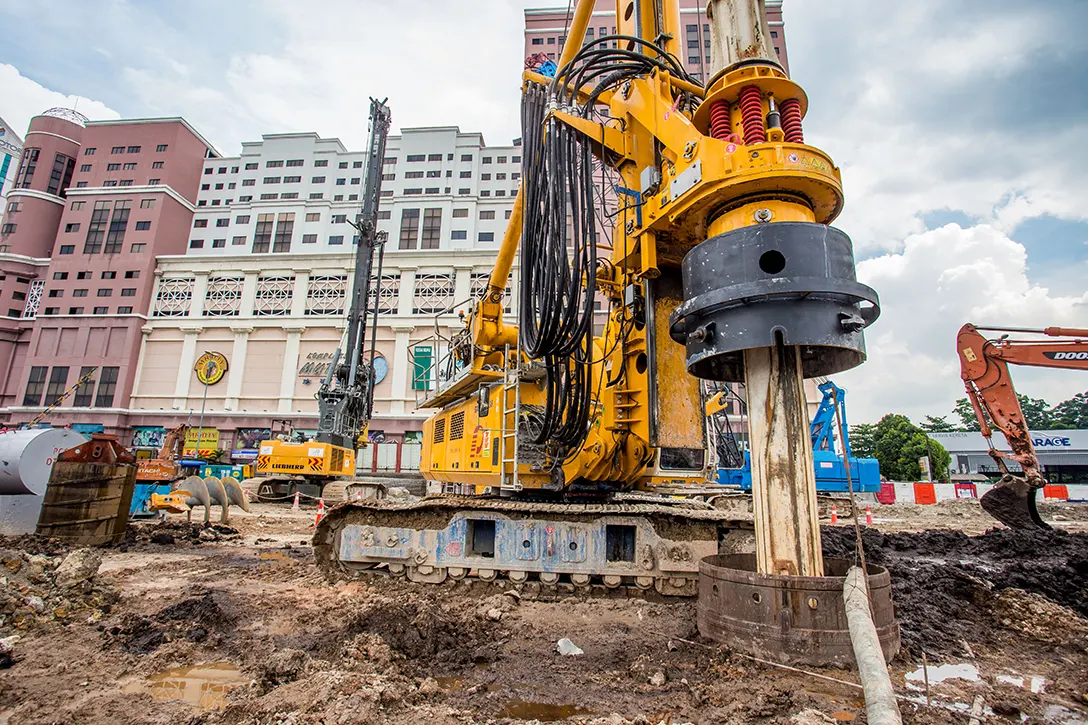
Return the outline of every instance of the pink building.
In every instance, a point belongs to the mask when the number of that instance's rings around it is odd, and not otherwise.
[[[0,260],[17,270],[19,262],[36,272],[28,284],[27,299],[33,290],[36,304],[24,306],[17,321],[0,328],[0,369],[8,368],[2,391],[0,417],[12,425],[31,419],[94,368],[94,376],[45,419],[53,425],[100,423],[108,432],[127,429],[127,405],[133,385],[154,276],[156,255],[184,254],[205,159],[218,156],[208,142],[180,117],[78,123],[39,115],[31,122],[22,161],[8,205],[21,204],[11,221],[15,227],[3,240],[7,253]],[[3,297],[9,295],[5,279]]]
[[[551,60],[557,60],[565,44],[568,16],[567,7],[530,8],[525,10],[525,57],[544,52]],[[710,61],[710,39],[705,0],[680,0],[681,21],[684,26],[683,46],[686,50],[682,60],[687,71],[704,82],[708,79],[706,74]],[[766,0],[766,12],[773,46],[780,62],[787,72],[789,71],[782,12],[782,0]],[[615,13],[616,3],[612,0],[598,0],[586,37],[587,42],[616,32]]]

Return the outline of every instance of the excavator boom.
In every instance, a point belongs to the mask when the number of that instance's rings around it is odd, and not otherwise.
[[[982,506],[987,512],[1011,528],[1049,528],[1038,515],[1035,492],[1047,483],[1031,439],[1031,435],[1009,372],[1009,364],[1054,368],[1088,370],[1088,330],[1052,327],[1041,329],[979,327],[969,323],[960,328],[957,338],[957,349],[967,396],[979,421],[980,431],[989,443],[991,456],[1004,474],[998,484],[981,499]],[[991,441],[994,427],[1008,440],[1011,453],[998,450]],[[1009,333],[1028,333],[1064,340],[1009,340]],[[1007,466],[1009,459],[1020,466],[1023,475],[1014,475]],[[996,331],[1005,333],[997,339],[988,339],[979,331]]]

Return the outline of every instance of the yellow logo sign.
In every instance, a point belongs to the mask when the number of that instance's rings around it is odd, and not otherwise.
[[[211,385],[220,381],[228,370],[228,363],[224,355],[218,352],[205,352],[198,359],[194,367],[198,380],[205,385]]]

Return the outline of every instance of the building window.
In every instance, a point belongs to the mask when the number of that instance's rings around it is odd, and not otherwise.
[[[237,224],[248,224],[250,221],[250,215],[240,215],[236,217],[235,222]]]
[[[381,181],[394,181],[396,177],[395,172],[390,174],[381,174]]]
[[[286,160],[286,167],[301,167],[305,164],[303,159],[296,159],[294,160]]]
[[[504,190],[498,190],[494,193],[496,197],[502,197],[506,196],[506,191]]]
[[[96,147],[91,147],[84,149],[84,154],[85,156],[89,156],[94,155],[96,151]]]
[[[362,168],[362,162],[360,161],[356,161],[352,163],[352,167],[353,169],[357,169]]]
[[[129,163],[124,163],[122,169],[125,170],[135,170],[138,165],[134,162],[127,162]]]
[[[304,244],[317,243],[317,234],[304,234],[302,237],[302,243]]]
[[[467,170],[465,171],[461,171],[459,174],[459,178],[471,178],[472,174],[471,170]]]
[[[108,306],[97,306],[93,308],[93,315],[104,315],[108,314]]]
[[[478,235],[478,241],[483,242],[494,242],[494,232],[480,232]]]
[[[255,230],[253,246],[253,252],[258,253],[266,253],[270,250],[275,214],[267,213],[269,214],[259,214]]]
[[[347,219],[346,215],[342,214],[338,215],[333,215],[331,220],[333,224],[339,224],[346,223]]]
[[[340,202],[344,200],[344,195],[342,194],[338,194],[333,197],[334,202]]]
[[[441,230],[442,212],[441,208],[428,208],[424,210],[422,231],[420,249],[438,249],[440,240]]]
[[[36,148],[24,148],[22,160],[16,180],[15,188],[29,188],[33,177],[40,154],[40,149]]]
[[[328,159],[323,159],[321,160],[317,160],[313,163],[315,168],[320,167],[328,167]]]
[[[110,407],[113,405],[116,386],[119,375],[119,367],[102,367],[95,404],[96,407]]]
[[[480,175],[482,176],[480,177],[482,181],[490,181],[491,179],[491,174],[489,173],[485,173]]]
[[[76,188],[84,188],[88,185],[86,181],[81,181],[76,183]]]
[[[151,226],[151,221],[137,221],[135,227],[136,231],[143,231],[150,230]]]
[[[131,245],[130,250],[131,253],[143,253],[146,248],[146,243],[135,243]]]
[[[119,146],[115,147],[111,147],[111,154],[120,154],[124,153],[125,147],[123,146]]]
[[[424,162],[426,159],[426,155],[422,154],[415,155],[406,155],[406,161],[410,163],[420,162]]]
[[[46,315],[59,315],[60,308],[56,307],[46,307],[44,313]]]
[[[421,195],[423,190],[419,188],[404,189],[404,195]]]
[[[320,221],[320,213],[307,213],[305,217],[305,222],[316,222]]]
[[[315,176],[311,178],[311,183],[325,183],[327,177],[323,176]]]
[[[160,144],[156,146],[156,151],[157,153],[161,153],[167,151],[169,145],[165,144]]]
[[[64,280],[68,279],[68,272],[54,272],[53,277],[54,280]]]
[[[284,161],[280,160],[270,160],[266,162],[266,168],[282,168],[284,165]]]
[[[54,163],[47,189],[48,193],[65,197],[65,192],[71,181],[75,165],[75,160],[62,154],[56,154]]]
[[[238,236],[234,236],[232,239],[232,246],[238,246],[245,245],[246,241],[246,237],[243,235]]]
[[[429,187],[425,189],[425,194],[432,195],[438,194],[439,192],[439,187]]]
[[[394,192],[391,190],[383,190],[382,192],[381,190],[380,198],[390,198],[394,196]]]
[[[405,172],[404,177],[406,179],[415,179],[424,177],[424,171],[408,171],[410,172]]]
[[[96,201],[89,224],[83,252],[85,254],[95,254],[100,253],[109,219],[110,207],[110,201]]]
[[[505,219],[510,219],[512,214],[512,210],[508,209],[505,212]]]
[[[543,45],[544,43],[544,38],[541,37],[531,38],[531,44],[534,45]]]
[[[245,179],[241,182],[243,187],[248,186],[254,186],[257,180],[253,179]]]
[[[290,183],[301,183],[301,176],[283,176],[283,183],[287,184]]]
[[[239,201],[242,202],[249,202],[253,199],[251,195],[243,195],[239,197]]]
[[[140,270],[129,270],[125,272],[124,277],[126,279],[135,279],[139,278],[140,274]]]
[[[80,306],[75,307],[71,307],[67,310],[69,315],[82,315],[84,312],[84,308]]]
[[[315,200],[322,199],[323,197],[323,193],[319,192],[315,192],[317,193],[310,193],[309,195],[309,199],[311,200]]]
[[[30,371],[28,381],[23,400],[23,405],[26,406],[36,407],[41,405],[41,399],[44,391],[48,368],[45,366],[33,366]],[[49,308],[55,310],[58,308]]]
[[[482,220],[486,220],[495,219],[495,210],[481,210],[478,217]]]
[[[137,292],[136,288],[123,288],[121,291],[121,297],[132,297],[136,296],[136,292]]]
[[[0,228],[0,234],[5,235],[14,233],[17,229],[17,225],[13,223],[4,223]]]
[[[101,274],[101,279],[116,279],[116,271],[109,270],[111,271],[103,271]]]
[[[132,201],[115,201],[113,214],[103,250],[107,255],[121,253]]]
[[[63,290],[59,289],[51,289],[48,293],[48,297],[53,298],[58,298],[63,297]],[[25,300],[25,292],[16,291],[12,293],[13,300]]]
[[[208,219],[195,219],[194,222],[194,228],[206,228],[208,224]]]
[[[154,208],[155,204],[155,199],[142,199],[140,203],[140,208],[145,209]]]
[[[275,231],[275,235],[272,252],[289,252],[290,248],[294,222],[295,213],[279,213]]]
[[[480,192],[480,196],[483,197],[490,197],[491,195],[491,191],[489,190],[484,190]]]
[[[459,188],[458,190],[458,194],[461,195],[470,195],[471,193],[471,189],[467,188]]]
[[[73,210],[82,210],[84,207],[86,202],[82,201],[72,201],[70,208]]]
[[[118,314],[131,314],[133,311],[133,306],[118,306]]]
[[[230,222],[229,218],[217,218],[216,221],[216,227],[228,227]]]
[[[454,208],[452,214],[452,218],[468,218],[468,208]]]
[[[97,297],[108,297],[112,296],[112,289],[106,288],[101,288],[97,290]]]
[[[201,240],[190,240],[189,249],[200,249],[204,247],[204,240],[200,239]]]
[[[74,254],[74,245],[61,245],[59,252],[60,255],[69,255]]]
[[[213,239],[212,248],[225,248],[226,244],[226,238],[220,239]]]
[[[109,181],[104,181],[102,184],[103,187],[117,187],[118,185],[118,181],[114,180],[107,180]]]
[[[141,146],[127,146],[127,153],[132,154],[137,154],[141,152]]]
[[[420,214],[420,209],[403,209],[400,230],[399,249],[416,249],[419,228]]]
[[[266,193],[260,195],[260,200],[278,200],[279,195],[275,193]]]
[[[160,179],[158,178],[150,178],[148,181],[148,185],[159,185],[160,183]]]
[[[358,177],[352,177],[351,179],[351,183],[352,185],[356,185],[360,184],[362,178]]]
[[[337,178],[335,184],[338,185],[346,185],[346,178],[340,177],[342,178]]]
[[[344,161],[345,162],[339,162],[338,167],[340,169],[347,169],[348,167],[348,162]]]
[[[277,184],[281,183],[281,177],[277,176],[273,177],[263,177],[263,183],[268,184]]]
[[[92,165],[90,164],[83,164],[80,168],[80,172],[82,173],[86,173],[91,171],[92,169]]]
[[[82,271],[77,273],[77,279],[81,280],[88,279],[92,278],[92,273],[89,271]]]
[[[452,230],[451,233],[451,240],[467,240],[467,231],[463,230]]]
[[[73,407],[90,407],[92,402],[95,383],[94,375],[97,371],[96,367],[90,366],[80,367],[78,380],[83,382],[74,390]]]
[[[329,237],[329,242],[328,240],[329,245],[343,245],[344,235],[334,235]]]
[[[46,392],[45,400],[50,404],[54,402],[64,394],[67,388],[67,383],[69,371],[69,367],[65,366],[54,366],[50,372],[48,385]]]

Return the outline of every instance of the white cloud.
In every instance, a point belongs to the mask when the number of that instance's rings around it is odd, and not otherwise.
[[[1079,297],[1057,296],[1028,280],[1025,248],[992,226],[981,225],[965,229],[954,224],[908,237],[901,253],[887,254],[858,264],[859,280],[875,288],[881,296],[882,316],[866,333],[869,360],[859,368],[836,376],[836,381],[848,389],[851,422],[872,422],[888,412],[904,413],[917,422],[926,416],[950,414],[952,401],[964,395],[955,348],[955,335],[962,324],[1042,328],[1048,326],[1088,327],[1088,292]],[[1047,399],[1052,405],[1085,389],[1084,377],[1074,372],[1017,367],[1012,373],[1018,392]]]
[[[51,90],[24,76],[12,65],[0,63],[0,86],[3,90],[3,104],[0,108],[0,113],[22,138],[31,118],[52,107],[73,108],[92,120],[104,120],[120,118],[118,113],[101,102],[81,96],[67,95]]]

